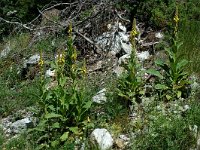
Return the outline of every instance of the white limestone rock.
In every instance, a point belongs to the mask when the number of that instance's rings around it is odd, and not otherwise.
[[[18,120],[11,124],[10,127],[12,129],[13,133],[19,133],[26,129],[27,129],[27,128],[31,123],[32,125],[32,120],[31,122],[30,118],[23,118],[25,119]]]
[[[35,65],[38,64],[38,63],[40,59],[40,55],[38,54],[36,54],[32,56],[27,60],[25,60],[23,67],[24,68],[26,68],[31,65]]]
[[[139,52],[136,54],[138,59],[141,61],[144,61],[150,58],[150,55],[148,51],[145,51],[141,52],[139,54]]]
[[[45,77],[55,77],[55,73],[56,75],[55,70],[48,69],[47,71],[46,69]]]
[[[100,104],[103,102],[106,102],[107,100],[107,98],[105,94],[106,90],[105,88],[101,90],[96,94],[96,95],[92,97],[92,101]]]
[[[155,37],[159,39],[163,39],[164,37],[164,36],[161,32],[157,32],[156,34],[155,32]]]
[[[108,150],[112,148],[113,144],[113,139],[109,132],[105,129],[104,128],[100,129],[98,128],[94,130],[91,134],[91,141],[94,143],[98,144],[98,146],[100,150]]]
[[[128,62],[129,57],[130,59],[130,54],[126,54],[122,56],[121,56],[118,61],[118,64],[121,65]]]
[[[128,43],[121,42],[121,46],[123,50],[126,54],[131,54],[132,50],[132,48],[131,44],[126,44]]]
[[[0,58],[4,58],[7,57],[7,56],[11,50],[10,45],[11,44],[6,44],[5,48],[1,51],[0,56]]]

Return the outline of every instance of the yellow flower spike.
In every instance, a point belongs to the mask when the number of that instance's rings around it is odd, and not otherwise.
[[[44,62],[42,56],[42,50],[40,53],[40,59],[38,63],[41,68],[44,64]]]
[[[61,57],[61,63],[64,64],[65,62],[65,51],[63,50]]]
[[[176,10],[175,15],[173,19],[175,22],[175,27],[174,31],[175,37],[178,31],[178,24],[179,20],[178,11],[178,7],[176,7]]]
[[[75,47],[72,55],[71,54],[71,59],[74,61],[76,61],[77,57],[77,53]]]
[[[74,72],[75,71],[76,65],[74,64],[72,64],[71,68]]]
[[[180,22],[179,21],[178,11],[178,7],[176,7],[176,10],[175,15],[173,19],[175,22],[176,23]]]
[[[138,34],[136,26],[136,19],[134,18],[133,20],[131,33],[130,36],[131,43],[133,47],[134,49],[135,47],[135,36]]]
[[[84,76],[87,72],[86,63],[85,59],[84,58],[84,63],[82,67],[82,72]]]
[[[71,37],[72,31],[72,23],[70,23],[68,31],[68,32]]]

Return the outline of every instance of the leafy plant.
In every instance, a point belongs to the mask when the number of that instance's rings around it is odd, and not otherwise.
[[[52,88],[48,88],[48,82],[46,83],[41,75],[41,83],[40,98],[38,102],[41,109],[41,112],[38,114],[40,118],[39,123],[32,131],[37,131],[41,137],[37,140],[41,143],[41,148],[50,146],[55,147],[63,143],[71,141],[75,142],[75,137],[77,136],[79,137],[84,135],[89,127],[92,127],[93,125],[90,121],[89,117],[89,113],[92,103],[91,98],[88,98],[86,89],[81,84],[81,80],[78,79],[78,75],[82,74],[83,78],[86,71],[86,67],[84,64],[82,68],[77,68],[75,63],[76,59],[75,54],[76,56],[76,51],[73,46],[73,42],[71,34],[72,30],[72,27],[70,27],[69,32],[69,39],[67,43],[68,47],[66,56],[65,51],[59,52],[58,56],[56,60],[51,66],[56,70],[56,79],[57,85]],[[43,60],[41,59],[39,63],[41,67],[41,73],[43,69]],[[67,68],[64,67],[67,66]]]
[[[156,65],[162,69],[160,72],[154,69],[150,69],[146,72],[152,74],[158,77],[159,79],[158,83],[155,86],[155,88],[159,91],[159,95],[161,99],[162,98],[169,100],[176,98],[175,99],[182,97],[185,91],[187,91],[188,84],[190,83],[188,79],[188,74],[185,70],[185,66],[187,65],[188,61],[185,59],[181,59],[181,58],[178,54],[179,49],[182,44],[182,42],[178,42],[177,32],[178,28],[178,22],[179,20],[178,15],[178,11],[177,9],[174,19],[175,23],[174,35],[174,39],[173,37],[171,47],[165,48],[166,55],[168,56],[168,62],[166,62],[162,60],[157,60],[155,61]]]
[[[119,80],[118,93],[119,96],[124,98],[130,102],[134,103],[135,102],[140,103],[141,101],[140,97],[144,94],[143,86],[143,82],[141,76],[141,72],[138,71],[141,69],[136,57],[135,51],[136,51],[134,38],[137,33],[136,28],[136,20],[134,19],[133,23],[133,27],[131,33],[132,53],[131,51],[130,59],[129,59],[127,64],[124,64],[124,67],[126,71],[123,75]]]

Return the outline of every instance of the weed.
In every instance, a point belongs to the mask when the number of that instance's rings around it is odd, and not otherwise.
[[[137,61],[136,54],[135,36],[137,35],[136,24],[136,20],[134,19],[133,23],[133,27],[131,33],[131,37],[132,51],[130,57],[127,64],[124,64],[125,72],[119,80],[118,89],[118,95],[128,101],[128,105],[131,101],[131,103],[136,103],[134,102],[140,103],[141,101],[141,97],[144,93],[143,86],[143,82],[141,76],[142,72],[140,72],[141,67]]]
[[[40,144],[41,148],[48,147],[55,147],[66,142],[74,142],[77,136],[80,137],[84,136],[89,128],[93,126],[89,118],[89,111],[92,104],[91,97],[90,100],[87,96],[87,92],[83,85],[81,87],[81,81],[77,78],[82,74],[83,79],[86,73],[86,69],[85,62],[82,68],[77,68],[76,63],[76,49],[74,49],[73,42],[71,34],[72,28],[70,25],[69,32],[69,39],[67,43],[68,47],[66,54],[65,51],[60,51],[56,60],[51,66],[56,70],[56,77],[57,85],[52,88],[48,88],[43,77],[41,77],[40,98],[38,102],[41,109],[41,111],[38,115],[40,118],[39,124],[32,131],[37,131],[40,135],[44,135],[37,140]],[[42,56],[39,62],[42,72],[43,65],[43,61]]]
[[[160,99],[173,100],[182,97],[187,97],[187,95],[182,95],[187,91],[187,87],[189,84],[188,74],[185,70],[185,66],[187,65],[188,61],[185,59],[180,59],[178,55],[178,53],[179,49],[182,44],[182,42],[178,42],[177,32],[178,28],[179,17],[178,16],[178,9],[175,14],[174,21],[175,21],[174,32],[174,38],[172,38],[172,42],[171,47],[167,48],[165,48],[166,55],[168,56],[168,62],[166,62],[162,60],[157,60],[155,61],[156,65],[160,67],[164,71],[163,73],[155,70],[156,69],[149,69],[147,72],[156,76],[160,79],[156,85],[155,84],[155,88],[159,91],[158,92]]]

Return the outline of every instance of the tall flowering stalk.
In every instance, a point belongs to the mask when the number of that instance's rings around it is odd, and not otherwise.
[[[133,20],[131,33],[130,36],[130,40],[132,47],[132,49],[136,49],[135,38],[136,35],[138,34],[136,26],[136,19],[134,18]]]
[[[176,9],[175,14],[173,19],[175,23],[175,27],[174,32],[175,38],[177,35],[178,30],[179,16],[178,11],[178,7],[176,7]]]
[[[130,36],[130,40],[132,48],[131,56],[130,61],[132,67],[131,68],[131,75],[132,73],[134,77],[136,72],[137,66],[136,68],[137,63],[136,56],[136,47],[135,38],[138,33],[137,31],[136,24],[136,19],[134,18],[133,20],[131,33]]]
[[[137,63],[136,52],[136,48],[135,37],[138,33],[137,32],[136,23],[136,19],[134,19],[133,22],[132,26],[132,30],[130,34],[130,42],[132,47],[132,51],[130,55],[130,57],[127,64],[124,64],[124,67],[126,71],[123,75],[119,80],[118,89],[118,95],[126,100],[128,100],[128,106],[131,102],[133,104],[142,102],[141,101],[141,97],[143,94],[143,83],[141,77],[140,66],[138,62]]]
[[[159,72],[153,69],[148,71],[148,73],[152,74],[158,77],[159,79],[158,84],[155,85],[156,90],[158,91],[159,99],[166,101],[180,99],[178,98],[184,97],[188,97],[187,93],[188,89],[189,82],[188,77],[189,74],[185,70],[186,65],[188,64],[188,60],[181,58],[180,60],[180,56],[178,54],[180,48],[183,43],[178,41],[178,35],[177,37],[178,31],[178,26],[179,20],[178,9],[176,6],[176,9],[175,14],[173,19],[175,24],[174,27],[174,33],[172,36],[172,41],[170,47],[165,47],[165,51],[167,56],[168,56],[168,61],[164,61],[160,59],[159,59],[155,61],[156,65],[160,67],[163,71]]]

